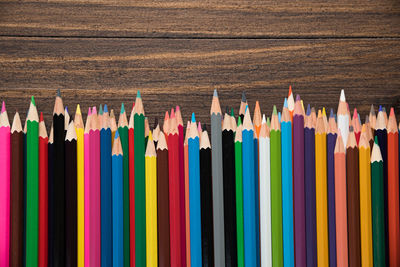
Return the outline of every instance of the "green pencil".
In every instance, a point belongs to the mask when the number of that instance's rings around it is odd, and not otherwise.
[[[281,135],[280,126],[277,113],[276,106],[274,106],[271,120],[270,143],[270,160],[271,182],[271,232],[272,254],[272,266],[283,266],[283,245],[282,234],[283,236],[282,227],[282,193],[281,170]]]
[[[244,254],[243,219],[243,192],[242,169],[242,126],[241,119],[239,116],[238,121],[238,125],[236,130],[235,139],[235,171],[236,205],[237,232],[237,253],[238,267],[244,267]]]
[[[384,209],[384,200],[383,177],[383,162],[381,152],[378,144],[378,140],[375,135],[375,140],[372,151],[371,156],[371,188],[372,224],[373,254],[373,258],[374,266],[385,266],[385,242]]]
[[[121,143],[123,152],[123,243],[124,267],[130,267],[130,239],[129,203],[129,151],[128,128],[128,123],[124,105],[122,102],[121,108],[120,115],[118,123],[118,131],[120,138]]]
[[[27,119],[27,130],[26,145],[27,157],[26,200],[26,263],[29,263],[29,266],[38,266],[38,227],[39,206],[39,164],[38,160],[39,156],[39,135],[38,128],[39,126],[37,109],[35,103],[34,97],[32,96]]]
[[[137,267],[146,267],[146,224],[145,201],[145,133],[144,129],[145,125],[145,118],[142,100],[140,95],[140,91],[138,91],[135,103],[134,114],[134,143],[135,147],[134,151],[135,173],[135,262]]]

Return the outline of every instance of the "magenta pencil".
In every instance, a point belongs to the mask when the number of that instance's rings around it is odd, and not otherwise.
[[[90,191],[89,201],[90,201],[89,207],[90,225],[89,223],[90,231],[90,242],[90,266],[100,266],[100,239],[101,235],[100,228],[100,144],[99,119],[97,113],[96,107],[93,107],[90,122],[90,129],[89,133],[90,143]]]
[[[0,117],[0,267],[9,267],[10,238],[10,126],[6,110],[4,100],[3,102]]]
[[[88,114],[84,131],[84,192],[84,207],[85,205],[84,212],[84,240],[85,238],[84,256],[85,266],[88,267],[90,266],[90,259],[89,255],[90,247],[90,233],[89,229],[90,219],[89,208],[90,200],[89,195],[90,197],[90,140],[89,133],[91,114],[91,108],[88,109]]]

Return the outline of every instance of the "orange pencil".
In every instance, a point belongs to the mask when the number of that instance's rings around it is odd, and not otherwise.
[[[387,145],[388,153],[387,161],[388,167],[388,213],[389,259],[390,266],[400,266],[400,230],[399,207],[399,151],[398,145],[399,139],[396,120],[393,107],[391,108],[387,126],[387,135],[388,141]]]

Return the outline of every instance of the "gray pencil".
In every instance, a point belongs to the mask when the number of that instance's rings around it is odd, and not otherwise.
[[[223,177],[222,146],[221,111],[217,91],[214,90],[210,114],[211,114],[211,135],[212,157],[212,179],[213,201],[214,245],[215,266],[225,266],[225,251],[224,228],[224,217],[223,194]]]

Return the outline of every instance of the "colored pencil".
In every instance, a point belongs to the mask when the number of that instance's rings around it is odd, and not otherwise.
[[[326,131],[321,110],[319,110],[315,132],[315,169],[316,177],[315,175],[316,195],[316,207],[317,229],[317,260],[318,266],[329,266],[329,256],[328,233],[328,213],[327,209],[328,205],[327,200],[327,158],[326,149],[327,145],[326,140]]]
[[[65,139],[64,110],[60,91],[58,90],[55,102],[53,114],[54,153],[54,165],[53,170],[54,174],[53,189],[48,189],[53,191],[53,199],[49,199],[49,203],[53,201],[53,211],[51,213],[54,217],[48,220],[54,223],[52,227],[53,233],[49,233],[49,239],[51,235],[54,241],[52,245],[49,244],[49,251],[50,257],[49,266],[60,266],[65,264],[65,190],[65,179],[64,156],[65,155],[64,148]]]
[[[27,160],[26,171],[27,175],[26,180],[26,224],[26,263],[32,263],[32,266],[38,266],[39,225],[39,119],[34,98],[32,97],[28,113],[27,122],[26,148]]]
[[[185,175],[185,217],[186,239],[186,257],[187,267],[190,267],[191,256],[190,253],[190,217],[189,196],[189,178],[188,147],[188,139],[190,127],[190,121],[188,121],[185,133],[184,148],[184,153]]]
[[[276,106],[274,106],[272,115],[271,119],[270,142],[270,155],[271,177],[271,234],[272,256],[272,266],[283,266],[283,248],[282,231],[283,233],[282,224],[282,183],[281,160],[281,133],[280,126],[277,113]]]
[[[166,267],[170,266],[170,237],[169,214],[169,189],[168,166],[168,149],[164,134],[161,130],[159,133],[157,148],[157,204],[158,202],[157,208],[158,212],[157,216],[158,222],[158,254],[159,260],[158,262],[160,267]]]
[[[75,127],[77,138],[77,267],[84,267],[84,206],[85,208],[84,201],[85,196],[84,193],[84,145],[84,126],[81,112],[79,103],[76,109],[74,120]]]
[[[336,226],[337,259],[337,266],[348,267],[348,256],[347,215],[347,206],[346,165],[346,159],[345,150],[341,134],[338,131],[338,136],[336,141],[334,154],[335,174],[335,194]]]
[[[111,154],[112,150],[111,143],[111,134],[109,114],[107,105],[104,105],[104,110],[102,116],[100,135],[100,188],[101,214],[100,212],[101,220],[101,267],[112,266],[112,168],[112,163]]]
[[[385,266],[386,262],[385,255],[385,243],[384,206],[384,197],[383,174],[383,162],[381,152],[378,143],[377,137],[375,137],[375,140],[371,155],[371,196],[372,218],[372,229],[373,251],[373,256],[374,266]]]
[[[238,125],[236,129],[235,138],[234,143],[235,141],[235,182],[236,204],[236,221],[237,231],[237,249],[238,267],[244,267],[244,247],[243,224],[243,183],[242,174],[243,176],[242,167],[242,126],[241,119],[239,116],[238,121]]]
[[[216,89],[214,91],[210,113],[211,119],[211,136],[212,158],[212,183],[213,205],[214,243],[214,252],[215,266],[224,266],[225,262],[224,221],[224,208],[223,201],[224,197],[223,184],[223,172],[222,139],[221,110],[218,95]]]
[[[354,131],[354,132],[356,139],[357,145],[359,145],[359,143],[361,132],[361,126],[358,117],[357,109],[355,107],[353,114],[352,124]]]
[[[48,266],[48,139],[46,127],[43,119],[43,115],[44,114],[40,113],[39,126],[39,187],[39,233],[38,262],[38,266]]]
[[[330,266],[337,266],[336,245],[336,230],[335,191],[335,165],[334,152],[336,143],[337,135],[337,126],[334,114],[331,108],[328,124],[327,133],[327,185],[328,207],[328,214],[329,252],[329,262]]]
[[[388,209],[388,171],[387,167],[388,163],[388,159],[387,154],[388,156],[387,137],[387,131],[385,119],[385,115],[380,105],[379,110],[377,117],[375,128],[375,134],[378,138],[378,142],[383,160],[383,173],[384,195],[384,211],[385,217],[384,215],[385,221],[385,242],[386,248],[385,252],[386,254],[385,258],[386,262],[386,265],[389,265],[389,232]]]
[[[145,149],[144,116],[144,112],[142,100],[140,93],[138,90],[135,103],[134,124],[134,140],[135,148],[134,152],[135,172],[135,243],[135,260],[136,266],[146,266],[146,235],[145,237],[146,229],[145,197]]]
[[[129,134],[127,117],[125,110],[124,105],[122,102],[118,124],[118,130],[123,151],[123,162],[124,166],[123,171],[124,169],[123,176],[123,194],[124,204],[123,208],[124,228],[124,265],[125,267],[129,266],[131,261],[130,256],[130,221],[129,216],[130,212],[129,203],[129,157]]]
[[[361,266],[361,259],[360,236],[360,218],[359,173],[359,153],[353,129],[351,125],[348,139],[346,153],[346,167],[347,189],[348,225],[348,248],[349,266]]]
[[[84,251],[84,258],[85,266],[90,266],[90,249],[91,247],[90,228],[91,219],[90,214],[90,202],[91,184],[90,177],[91,179],[90,169],[91,171],[90,164],[90,138],[89,134],[91,125],[91,108],[89,108],[84,131],[84,202],[85,206],[84,211],[84,238],[85,242]]]
[[[400,266],[400,257],[399,253],[400,249],[400,229],[399,206],[399,142],[399,135],[397,127],[397,124],[393,108],[391,108],[387,128],[387,149],[388,155],[387,159],[388,175],[388,220],[389,242],[389,260],[390,266]]]
[[[316,216],[316,195],[315,162],[315,124],[313,118],[315,115],[314,109],[311,110],[308,104],[305,121],[304,136],[304,157],[305,161],[304,170],[305,204],[306,239],[307,266],[317,266],[317,239]]]
[[[134,159],[134,111],[135,103],[133,103],[128,125],[128,135],[129,157],[129,227],[130,231],[129,232],[130,236],[129,240],[130,258],[130,266],[135,266],[135,207],[135,171],[134,166],[135,168]]]
[[[54,243],[53,235],[54,233],[54,215],[53,217],[54,211],[54,202],[49,200],[54,200],[54,144],[54,136],[53,123],[50,129],[48,143],[48,248],[52,247]],[[50,262],[54,262],[53,258],[49,248],[48,252],[48,265],[50,265]]]
[[[256,231],[255,214],[255,201],[254,194],[255,196],[254,173],[255,175],[254,166],[254,143],[253,138],[254,134],[253,125],[250,118],[249,108],[246,108],[243,124],[242,137],[242,158],[243,162],[242,167],[243,179],[243,218],[244,240],[244,258],[245,266],[256,266]]]
[[[224,208],[224,218],[236,218],[236,208],[235,179],[234,136],[233,127],[231,126],[232,120],[227,110],[224,116],[222,131],[222,141],[223,163],[223,174]],[[231,220],[225,219],[225,262],[227,266],[237,266],[237,247],[236,220]],[[205,135],[203,131],[203,137]],[[210,176],[210,181],[212,180]]]
[[[186,231],[185,208],[185,187],[184,164],[184,143],[183,122],[180,107],[176,105],[175,113],[177,124],[179,139],[178,147],[179,153],[179,184],[180,192],[179,190],[180,200],[180,221],[181,229],[180,227],[181,233],[180,232],[181,239],[180,243],[181,245],[181,259],[182,265],[186,266],[187,262],[186,257]]]
[[[212,192],[211,159],[211,149],[208,134],[206,129],[202,132],[202,136],[200,146],[200,188],[201,210],[201,228],[202,258],[202,262],[204,266],[214,266],[214,252],[213,231]]]
[[[4,101],[3,100],[2,107],[0,117],[0,219],[0,236],[2,237],[0,240],[0,266],[9,266],[10,258],[10,189],[10,144],[10,126]]]
[[[179,149],[178,145],[179,141],[179,135],[177,127],[177,123],[175,115],[174,110],[171,110],[171,115],[169,121],[168,145],[169,183],[169,198],[170,226],[170,242],[171,264],[173,266],[181,266],[181,240],[180,236],[181,232],[180,217],[180,190],[179,163]]]
[[[74,123],[72,120],[67,130],[65,141],[65,197],[66,203],[65,209],[66,213],[65,216],[66,220],[65,229],[66,255],[66,259],[65,266],[77,266],[77,137],[75,129]]]
[[[293,115],[293,169],[297,171],[293,171],[293,187],[294,209],[294,241],[295,263],[296,266],[306,266],[306,239],[305,194],[305,184],[304,159],[305,155],[304,150],[304,144],[305,140],[304,135],[305,130],[304,127],[304,118],[303,111],[301,104],[300,96],[297,94]]]
[[[145,157],[145,170],[146,206],[146,253],[147,257],[146,262],[147,266],[158,267],[158,255],[157,222],[157,162],[156,153],[153,140],[151,131],[149,131],[148,143],[147,145]]]
[[[343,141],[345,147],[347,147],[347,142],[348,138],[349,130],[350,117],[347,111],[347,105],[345,97],[344,90],[341,90],[340,100],[339,103],[337,111],[337,121],[338,131],[341,133]]]
[[[16,112],[12,123],[10,141],[11,146],[10,157],[11,161],[10,174],[10,190],[11,194],[10,205],[10,254],[10,266],[22,266],[22,260],[23,256],[22,252],[23,234],[23,203],[24,199],[23,192],[23,132],[20,117],[18,112]],[[1,133],[4,130],[0,130]]]
[[[293,94],[291,85],[289,85],[289,89],[287,101],[289,113],[290,113],[290,118],[292,122],[293,120],[295,105],[294,95]]]
[[[112,227],[113,231],[112,234],[112,238],[113,266],[123,266],[124,262],[123,237],[123,152],[120,140],[118,131],[116,131],[112,151]]]
[[[96,107],[94,106],[92,109],[89,132],[90,144],[90,178],[89,211],[90,220],[89,222],[90,240],[89,238],[90,246],[90,253],[89,257],[90,265],[100,266],[101,262],[101,244],[100,246],[101,238],[101,231],[100,202],[101,198],[100,187],[101,180],[100,169],[100,128],[98,116]]]
[[[360,202],[360,213],[361,255],[361,266],[373,266],[373,258],[372,235],[371,201],[371,186],[370,147],[367,138],[366,125],[365,127],[365,123],[362,128],[359,145],[359,180]]]
[[[271,186],[270,167],[270,142],[269,129],[266,122],[265,115],[263,115],[260,133],[259,144],[259,159],[260,195],[260,244],[261,266],[272,266],[271,231],[271,191],[270,184]]]
[[[282,112],[281,131],[281,147],[282,181],[282,227],[283,235],[282,233],[283,247],[283,261],[285,266],[294,266],[294,235],[293,231],[294,229],[293,222],[294,224],[293,213],[293,184],[292,161],[292,121],[290,112],[288,108],[288,103],[286,97]]]
[[[201,185],[200,180],[200,156],[199,149],[200,151],[198,132],[196,126],[195,116],[193,112],[192,116],[192,120],[190,125],[190,129],[188,141],[188,151],[189,173],[189,178],[190,222],[190,245],[191,267],[202,266],[202,259],[201,236],[201,200],[200,189]]]

